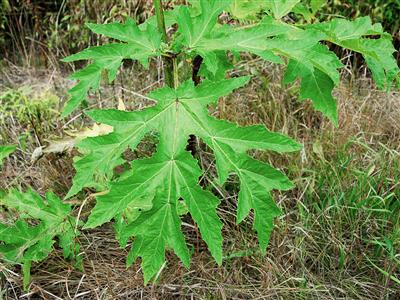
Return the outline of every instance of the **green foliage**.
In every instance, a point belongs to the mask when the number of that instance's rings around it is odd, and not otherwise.
[[[336,0],[325,6],[323,11],[325,14],[321,17],[328,18],[332,15],[347,17],[357,17],[365,15],[369,15],[375,22],[381,22],[384,28],[389,32],[396,35],[400,27],[400,1],[396,0],[363,0],[365,1],[348,0],[344,1],[340,0]],[[398,33],[397,35],[397,43],[399,40]]]
[[[324,40],[328,41],[346,49],[362,54],[366,61],[378,86],[377,87],[390,89],[394,82],[399,79],[399,68],[393,54],[395,50],[392,44],[390,35],[385,34],[380,24],[372,24],[370,17],[363,17],[357,19],[353,22],[341,19],[334,19],[331,21],[309,26],[307,27],[319,30],[325,34]],[[370,36],[380,36],[380,39],[371,39]]]
[[[42,123],[47,120],[56,118],[58,114],[56,107],[59,101],[58,97],[51,92],[47,90],[39,92],[33,91],[32,87],[28,86],[23,86],[16,89],[7,88],[0,92],[0,126],[6,126],[10,118],[16,119],[22,125],[27,126],[38,123]]]
[[[294,6],[292,12],[298,15],[301,15],[307,22],[311,22],[316,20],[317,19],[317,15],[321,8],[325,5],[327,1],[323,0],[308,0],[304,1],[304,0],[296,4],[295,8]]]
[[[362,259],[367,259],[368,264],[398,283],[398,279],[380,268],[399,270],[400,266],[400,261],[396,255],[396,251],[400,246],[400,188],[397,184],[400,178],[398,152],[379,145],[377,150],[372,149],[368,143],[357,140],[350,140],[331,157],[328,162],[321,160],[316,160],[314,170],[304,177],[309,187],[305,187],[305,196],[302,204],[307,210],[300,208],[302,222],[313,231],[321,231],[325,228],[332,228],[332,232],[321,233],[327,239],[331,238],[345,243],[354,243],[357,238],[367,245],[370,250],[363,254]],[[351,252],[351,247],[347,247],[348,253],[343,253],[344,258],[340,262],[340,268],[357,258]],[[321,151],[315,151],[318,156],[325,157],[321,148]],[[329,247],[338,248],[340,244],[331,243]],[[332,233],[335,237],[329,237]],[[317,195],[319,201],[315,200]],[[366,162],[365,157],[369,157]],[[334,253],[334,249],[329,250]],[[324,237],[320,237],[321,241]]]
[[[249,156],[248,151],[253,149],[286,152],[300,150],[300,145],[284,135],[271,132],[261,125],[243,127],[208,115],[209,106],[215,105],[220,98],[247,84],[250,77],[226,78],[226,71],[231,67],[228,53],[246,52],[273,63],[287,64],[284,83],[292,83],[297,79],[301,79],[300,100],[312,99],[314,107],[338,125],[336,102],[332,95],[333,88],[340,82],[339,70],[343,64],[326,45],[326,41],[359,53],[365,57],[379,87],[389,89],[398,77],[399,69],[392,55],[394,50],[388,35],[383,32],[380,25],[373,25],[369,18],[360,18],[354,21],[334,20],[314,25],[297,25],[283,22],[282,18],[293,10],[300,1],[267,1],[265,11],[269,14],[251,26],[220,25],[217,18],[225,10],[238,9],[234,2],[229,0],[192,1],[193,7],[179,6],[169,14],[171,24],[178,24],[178,29],[168,44],[161,43],[161,33],[154,28],[154,17],[139,26],[130,18],[123,24],[116,23],[101,25],[87,24],[92,31],[120,42],[90,48],[68,57],[63,61],[91,60],[91,64],[71,76],[80,82],[68,92],[71,97],[62,115],[67,116],[86,99],[88,92],[99,88],[103,72],[107,72],[109,81],[113,81],[124,58],[136,60],[147,66],[149,58],[162,55],[174,61],[174,86],[156,89],[145,96],[155,104],[145,109],[131,112],[115,110],[94,110],[87,113],[94,121],[112,126],[113,132],[103,136],[88,138],[77,144],[83,156],[75,160],[76,175],[67,197],[72,197],[85,187],[98,188],[98,178],[107,178],[109,187],[108,192],[96,198],[97,202],[84,228],[94,228],[114,219],[118,238],[122,246],[126,246],[129,240],[134,238],[127,261],[128,266],[140,256],[146,283],[157,274],[164,263],[166,249],[172,249],[186,267],[190,263],[190,253],[181,230],[181,215],[190,213],[217,264],[222,262],[222,224],[216,212],[220,200],[198,183],[204,171],[186,149],[188,137],[194,135],[206,143],[214,153],[217,172],[216,184],[223,185],[231,173],[237,175],[240,182],[236,217],[239,224],[253,211],[254,215],[253,227],[257,232],[261,250],[265,252],[275,217],[281,212],[271,197],[271,190],[289,190],[293,185],[284,174],[270,166]],[[122,154],[128,149],[135,149],[148,132],[157,134],[158,140],[157,148],[152,157],[134,160],[121,176],[114,176],[113,171],[116,166],[126,163]],[[179,85],[178,61],[200,56],[204,59],[200,74],[204,77],[203,82],[196,86],[188,79]],[[260,7],[250,5],[240,12],[243,16]],[[312,0],[311,9],[315,10],[323,4]]]
[[[390,88],[394,80],[398,79],[399,69],[393,55],[395,50],[391,43],[389,36],[383,32],[379,24],[372,25],[370,18],[360,18],[354,21],[349,21],[337,19],[325,23],[303,27],[298,27],[277,21],[268,16],[250,28],[235,28],[231,26],[217,27],[215,18],[213,23],[208,22],[204,31],[197,30],[201,35],[195,32],[193,28],[202,28],[198,16],[192,21],[188,7],[181,7],[177,22],[184,41],[177,40],[192,55],[200,55],[204,58],[204,62],[211,73],[215,73],[218,59],[216,53],[220,51],[243,51],[250,52],[274,63],[283,63],[282,56],[290,60],[285,80],[287,84],[298,77],[302,79],[302,86],[301,99],[312,99],[316,109],[322,112],[337,125],[337,114],[336,103],[331,94],[333,89],[339,82],[339,74],[338,70],[342,65],[336,55],[325,46],[321,45],[320,41],[328,41],[364,55],[379,87]],[[281,5],[273,4],[271,10],[273,15],[280,19],[284,11],[286,14],[294,6],[282,3]],[[221,12],[223,7],[220,2],[211,1],[215,6],[202,6],[202,15],[209,16],[217,11]],[[342,25],[344,32],[351,32],[351,35],[336,35]],[[380,36],[380,38],[372,40],[366,37],[371,35]]]
[[[63,203],[54,193],[48,192],[45,200],[37,194],[31,190],[24,193],[16,190],[11,190],[8,194],[0,196],[0,205],[17,212],[20,217],[12,224],[0,223],[0,258],[10,264],[23,264],[24,278],[29,278],[29,275],[31,262],[39,262],[43,260],[52,252],[56,237],[61,248],[62,247],[65,258],[73,258],[79,249],[79,245],[75,241],[77,234],[74,229],[74,220],[71,215],[71,206]],[[28,281],[24,279],[25,289]]]
[[[96,33],[105,35],[125,43],[114,43],[103,46],[95,47],[91,47],[77,54],[69,56],[62,61],[69,62],[89,59],[93,61],[90,65],[72,75],[71,78],[79,80],[79,83],[72,88],[69,92],[71,97],[63,111],[62,116],[70,114],[80,104],[86,99],[87,93],[91,90],[98,90],[103,71],[108,71],[108,79],[111,83],[116,76],[123,59],[135,59],[147,66],[149,57],[160,55],[159,49],[161,44],[161,36],[157,30],[150,24],[143,30],[139,29],[134,20],[128,18],[125,24],[114,23],[101,25],[87,23],[87,27]]]
[[[241,0],[233,0],[231,4],[228,9],[229,13],[235,18],[242,20],[249,19],[254,19],[256,14],[259,13],[267,8],[266,3],[266,1],[261,1]]]
[[[228,10],[234,18],[241,20],[255,20],[257,15],[263,12],[267,12],[278,20],[292,12],[301,15],[308,21],[310,21],[315,18],[316,13],[326,4],[326,0],[310,0],[306,1],[298,0],[286,0],[282,1],[268,0],[262,1],[240,0],[232,0]]]
[[[265,2],[267,2],[267,7],[276,19],[280,19],[292,11],[292,9],[302,0],[270,0]]]
[[[285,82],[289,83],[298,78],[304,79],[300,99],[313,99],[315,108],[323,113],[337,125],[337,112],[336,103],[331,94],[333,89],[339,82],[339,69],[342,65],[336,55],[319,42],[327,41],[362,54],[366,59],[376,81],[381,88],[389,88],[398,77],[399,70],[393,55],[395,51],[388,35],[383,32],[379,24],[372,25],[370,18],[360,18],[354,21],[336,19],[321,24],[298,27],[281,22],[268,16],[250,28],[236,28],[232,26],[217,26],[217,16],[232,2],[228,1],[200,1],[200,15],[185,6],[181,6],[176,14],[176,20],[178,24],[178,34],[172,47],[176,51],[183,51],[192,56],[199,55],[203,57],[208,74],[224,76],[225,69],[221,68],[221,51],[249,52],[275,63],[283,63],[283,57],[290,60]],[[97,28],[116,28],[117,24],[99,25],[93,28],[95,32],[108,35],[126,42],[122,44],[112,44],[88,49],[65,59],[66,62],[81,59],[91,59],[95,62],[71,76],[81,82],[70,91],[72,97],[62,115],[66,115],[85,99],[90,88],[97,89],[100,83],[102,70],[109,70],[109,80],[113,80],[123,58],[138,59],[145,63],[149,57],[160,53],[160,41],[151,25],[146,26],[146,31],[140,31],[131,20],[119,30],[123,31],[132,28],[132,35],[142,41],[148,33],[154,40],[153,44],[148,40],[142,43],[148,48],[131,47],[128,39]],[[270,6],[270,11],[276,18],[280,18],[294,7],[295,2],[288,1],[280,4],[274,2]],[[337,34],[343,26],[343,32],[351,32],[351,35]],[[381,38],[372,40],[367,37],[373,35]],[[137,53],[144,49],[142,57]]]
[[[121,162],[120,155],[129,147],[135,148],[148,131],[158,131],[159,141],[157,150],[153,157],[133,162],[132,169],[121,180],[111,184],[110,192],[97,198],[97,203],[86,225],[87,228],[93,228],[111,220],[124,212],[127,208],[145,211],[131,223],[127,223],[122,231],[122,239],[126,240],[131,236],[135,236],[135,242],[131,251],[132,257],[141,256],[146,282],[157,273],[164,261],[164,253],[167,246],[171,247],[187,266],[189,262],[189,253],[180,229],[178,208],[181,197],[192,217],[198,225],[203,238],[217,262],[221,264],[222,252],[221,222],[215,211],[219,201],[215,196],[198,186],[198,178],[203,174],[196,161],[185,149],[189,135],[194,134],[203,139],[213,150],[216,158],[219,180],[223,184],[231,171],[236,173],[241,180],[242,188],[238,203],[238,222],[242,222],[253,208],[256,215],[254,226],[258,233],[262,249],[266,248],[273,218],[279,214],[279,210],[267,192],[273,189],[287,189],[293,187],[285,176],[268,165],[250,158],[246,153],[249,149],[262,149],[286,152],[300,149],[300,145],[282,135],[270,132],[262,126],[240,127],[230,123],[212,118],[208,114],[207,106],[216,102],[218,98],[247,83],[249,78],[242,77],[235,79],[228,79],[217,82],[206,82],[196,87],[189,81],[174,89],[168,87],[153,91],[147,97],[154,100],[158,104],[145,110],[136,112],[126,112],[115,110],[98,110],[88,113],[95,121],[114,126],[114,132],[110,135],[86,139],[78,146],[82,151],[91,153],[76,162],[77,173],[69,197],[85,186],[90,186],[95,171],[108,173]]]
[[[16,146],[14,145],[0,145],[0,168],[2,165],[3,159],[5,159],[6,158],[16,150]]]

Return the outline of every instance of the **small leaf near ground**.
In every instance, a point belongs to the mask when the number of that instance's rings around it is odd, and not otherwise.
[[[16,150],[17,146],[13,145],[0,145],[0,167],[2,166],[3,160],[4,159],[8,157],[10,155]]]

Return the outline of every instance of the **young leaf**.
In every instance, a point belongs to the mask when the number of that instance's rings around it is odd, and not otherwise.
[[[213,81],[217,81],[225,79],[226,72],[234,68],[233,64],[229,61],[224,51],[217,51],[213,52],[210,52],[204,59],[199,71],[199,75],[204,77]]]
[[[14,209],[21,213],[27,214],[31,218],[40,220],[48,225],[57,224],[63,223],[70,213],[71,209],[70,205],[62,203],[60,199],[54,194],[50,192],[46,194],[47,201],[45,202],[42,197],[30,190],[24,193],[16,190],[11,190],[1,203],[9,208]]]
[[[74,220],[71,217],[71,209],[70,205],[65,204],[54,194],[48,191],[46,201],[37,194],[30,190],[24,193],[14,189],[0,198],[0,205],[6,206],[9,209],[14,209],[20,214],[20,218],[12,225],[8,225],[0,223],[0,257],[10,263],[27,265],[22,269],[26,272],[29,272],[31,262],[38,262],[44,260],[50,253],[53,249],[53,245],[57,236],[63,249],[66,258],[72,258],[76,252],[77,248],[74,241],[76,234],[73,225]],[[34,226],[30,225],[26,222],[27,218],[33,219],[40,222]],[[24,278],[29,278],[29,274],[24,273]]]
[[[210,33],[217,23],[217,18],[219,15],[231,2],[230,0],[212,0],[208,1],[200,1],[201,10],[201,14],[195,18],[191,18],[189,10],[186,6],[181,6],[178,17],[179,30],[182,34],[184,38],[185,44],[190,48],[194,48],[200,40],[201,40]]]
[[[305,57],[299,57],[291,59],[285,72],[284,83],[288,84],[292,82],[297,78],[301,78],[300,100],[312,99],[314,108],[320,111],[332,121],[336,126],[338,125],[337,110],[336,102],[332,95],[334,85],[337,85],[339,81],[339,75],[336,69],[342,66],[336,55],[329,51],[326,46],[318,45],[308,51]]]
[[[16,150],[16,146],[14,145],[0,145],[0,168],[2,165],[3,159],[5,159],[6,158]]]
[[[251,19],[255,15],[268,7],[268,5],[267,1],[237,0],[233,0],[231,6],[230,4],[229,9],[228,9],[232,16],[238,19]]]
[[[313,13],[314,14],[326,4],[326,0],[311,0],[310,5],[311,9]]]
[[[153,25],[149,24],[143,30],[138,27],[133,19],[128,18],[125,24],[116,23],[106,24],[96,24],[88,23],[87,26],[95,33],[104,35],[122,42],[123,43],[115,43],[94,47],[90,47],[79,53],[70,56],[63,59],[64,62],[71,62],[79,60],[92,60],[92,63],[83,69],[73,74],[70,78],[80,81],[69,92],[70,98],[63,110],[62,117],[69,115],[74,110],[86,99],[87,95],[90,90],[94,91],[98,89],[100,84],[103,72],[107,70],[109,82],[113,81],[122,62],[125,59],[139,60],[143,65],[147,66],[149,57],[160,55],[161,35]]]
[[[213,150],[215,154],[220,182],[224,183],[229,172],[235,172],[247,189],[241,196],[241,207],[238,213],[238,222],[242,221],[252,208],[259,215],[269,209],[269,217],[263,221],[257,218],[254,225],[259,234],[261,245],[265,249],[274,216],[278,214],[279,210],[268,195],[268,191],[275,189],[288,189],[293,186],[284,175],[270,166],[249,157],[247,151],[251,149],[261,149],[283,152],[300,150],[300,145],[283,135],[271,132],[262,126],[239,127],[234,124],[208,116],[208,105],[217,103],[218,98],[247,83],[248,77],[233,78],[214,82],[205,82],[196,87],[189,80],[175,90],[167,87],[153,91],[147,97],[152,99],[158,104],[141,111],[129,112],[114,110],[99,110],[88,113],[94,120],[114,127],[114,132],[109,135],[93,138],[85,146],[85,151],[95,151],[97,156],[123,153],[123,147],[135,147],[147,131],[157,131],[159,135],[159,142],[156,153],[151,157],[133,162],[131,171],[120,180],[112,183],[109,193],[98,197],[96,205],[86,224],[86,228],[93,228],[125,213],[127,207],[142,210],[141,214],[119,231],[120,240],[125,241],[131,236],[135,238],[128,262],[132,262],[136,257],[141,257],[146,282],[158,272],[164,262],[164,253],[167,247],[172,248],[185,264],[189,263],[189,252],[180,229],[179,198],[183,199],[190,214],[199,227],[202,236],[215,260],[220,264],[222,259],[222,243],[221,230],[222,224],[215,211],[219,201],[213,194],[202,189],[197,182],[202,173],[196,160],[185,150],[188,138],[193,134],[204,140]],[[86,172],[86,176],[93,176],[93,173]],[[81,174],[85,172],[78,169],[76,173]],[[98,163],[91,159],[90,163]]]
[[[294,7],[302,0],[267,0],[268,7],[271,11],[273,15],[276,19],[280,19],[287,14],[292,11],[293,7]]]
[[[47,228],[42,225],[31,226],[19,219],[13,226],[7,226],[3,224],[0,224],[0,241],[3,242],[0,246],[0,254],[2,258],[12,262],[13,263],[18,263],[28,261],[40,261],[47,257],[52,250],[52,245],[54,241],[52,239],[46,232]]]

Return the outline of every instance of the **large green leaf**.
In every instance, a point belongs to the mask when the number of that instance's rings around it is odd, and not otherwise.
[[[322,32],[326,35],[323,39],[355,52],[362,54],[366,61],[375,81],[379,87],[388,89],[392,86],[394,81],[399,79],[400,70],[393,54],[396,51],[392,44],[390,35],[384,33],[381,24],[372,24],[370,17],[362,17],[352,21],[341,19],[334,19],[328,22],[318,24],[310,25],[308,27]]]
[[[98,226],[131,210],[141,211],[140,215],[127,222],[119,233],[120,240],[125,241],[131,236],[135,237],[129,262],[138,256],[142,258],[142,263],[146,281],[152,278],[158,271],[164,262],[164,253],[167,248],[172,248],[185,264],[189,264],[189,253],[181,229],[180,213],[182,200],[199,228],[202,236],[215,260],[220,264],[222,259],[222,241],[221,230],[222,224],[215,211],[220,199],[199,187],[198,180],[202,173],[197,161],[185,150],[189,136],[193,134],[204,140],[213,150],[215,154],[220,184],[224,182],[230,172],[236,173],[240,178],[244,191],[240,196],[238,216],[238,222],[242,221],[253,208],[257,217],[254,225],[259,235],[262,248],[265,249],[274,218],[280,212],[267,192],[273,189],[288,189],[293,186],[284,175],[267,164],[255,160],[248,156],[247,151],[251,149],[271,150],[281,152],[300,150],[300,145],[283,135],[271,132],[261,125],[241,127],[231,123],[208,116],[208,105],[217,103],[218,98],[247,83],[248,77],[233,78],[215,82],[205,82],[196,87],[188,80],[175,90],[167,87],[153,91],[147,97],[154,100],[157,104],[141,111],[129,112],[114,110],[94,110],[88,115],[96,121],[113,126],[114,132],[108,135],[89,139],[80,145],[81,151],[88,153],[82,160],[92,157],[86,164],[76,164],[77,174],[85,174],[89,178],[84,185],[94,177],[98,162],[94,157],[114,155],[110,161],[118,161],[121,154],[128,147],[135,148],[146,133],[153,131],[158,133],[159,141],[156,152],[152,157],[134,161],[131,170],[119,180],[111,184],[110,192],[97,198],[97,203],[85,227],[90,228]],[[115,165],[111,164],[100,172],[110,172]],[[81,186],[77,176],[76,185]]]
[[[335,54],[319,43],[323,41],[328,41],[348,49],[361,53],[364,57],[379,87],[390,87],[395,80],[399,80],[399,68],[393,56],[394,49],[389,36],[383,32],[381,24],[372,24],[369,17],[359,18],[353,21],[338,19],[323,23],[307,25],[300,27],[282,22],[280,18],[290,12],[299,1],[295,0],[287,1],[264,1],[266,5],[277,20],[267,16],[260,22],[251,26],[235,27],[226,25],[222,26],[217,24],[217,15],[225,9],[223,0],[217,10],[212,10],[209,5],[203,5],[199,15],[193,18],[189,8],[182,8],[177,17],[179,32],[184,38],[178,38],[176,42],[192,54],[203,56],[206,72],[201,73],[208,78],[215,79],[215,71],[220,70],[218,78],[222,78],[221,74],[228,69],[218,68],[224,59],[221,53],[230,51],[237,52],[249,52],[275,63],[284,63],[283,57],[287,58],[290,62],[294,61],[300,68],[294,68],[291,62],[287,71],[287,82],[292,82],[296,77],[308,79],[302,80],[301,99],[309,98],[313,101],[314,107],[333,121],[336,126],[338,122],[336,107],[336,102],[330,94],[339,81],[339,74],[338,70],[342,65]],[[239,5],[232,1],[230,8],[242,9],[251,11],[256,3],[250,6],[244,2]],[[203,28],[206,34],[197,35],[194,44],[192,36],[193,28],[201,32]],[[322,5],[325,1],[315,1],[311,3],[313,11]],[[211,20],[211,15],[215,20],[205,23],[195,21],[199,19]],[[312,87],[318,89],[314,91],[305,91]],[[378,35],[379,39],[369,38]],[[288,74],[293,71],[297,73]]]
[[[281,213],[272,198],[272,190],[289,190],[293,185],[284,174],[270,165],[257,160],[249,155],[253,149],[286,152],[300,149],[300,145],[284,135],[271,132],[261,125],[241,127],[229,122],[211,117],[208,111],[210,105],[215,105],[219,98],[247,84],[249,77],[225,78],[226,72],[233,67],[229,60],[230,52],[236,56],[242,52],[258,56],[273,63],[288,64],[283,83],[301,81],[300,100],[311,99],[315,108],[338,125],[336,102],[332,95],[333,88],[340,80],[338,69],[342,67],[340,60],[328,47],[331,43],[362,53],[380,86],[390,85],[399,72],[392,55],[393,49],[390,40],[379,25],[373,25],[369,19],[358,19],[353,22],[337,20],[319,24],[299,25],[284,22],[286,15],[293,11],[300,1],[294,0],[257,2],[228,0],[190,0],[191,7],[180,6],[166,13],[168,25],[178,25],[170,43],[161,46],[161,37],[154,28],[155,17],[139,26],[129,19],[126,24],[88,25],[93,31],[121,41],[103,46],[89,48],[68,58],[67,61],[91,59],[92,64],[73,75],[80,82],[71,91],[70,107],[75,107],[86,98],[88,91],[98,89],[104,69],[108,72],[109,80],[113,80],[123,59],[136,59],[145,64],[151,56],[175,52],[175,59],[201,57],[203,62],[199,74],[206,78],[197,87],[189,80],[174,88],[167,87],[158,89],[148,94],[147,98],[155,103],[151,106],[139,111],[96,110],[87,113],[94,121],[112,126],[113,130],[110,134],[85,139],[77,145],[82,156],[75,160],[76,175],[67,197],[71,197],[84,188],[98,188],[100,178],[107,179],[105,191],[96,198],[96,204],[86,223],[85,228],[94,228],[114,219],[117,238],[123,247],[133,240],[127,261],[128,266],[140,256],[146,282],[153,279],[165,262],[165,251],[172,250],[187,267],[190,262],[190,253],[181,229],[181,216],[189,213],[196,224],[211,254],[219,264],[222,259],[222,223],[217,214],[218,198],[198,184],[203,172],[198,162],[186,149],[189,137],[193,135],[205,142],[214,154],[217,174],[216,183],[222,185],[234,173],[240,181],[236,220],[241,223],[253,210],[253,227],[257,232],[261,250],[266,250],[274,219]],[[158,138],[155,154],[147,158],[126,162],[122,154],[128,149],[135,150],[144,137],[150,133]],[[255,24],[238,25],[220,24],[219,17],[225,11],[246,15],[265,8],[268,15]],[[113,170],[122,163],[127,170],[121,176],[114,174]],[[311,1],[313,13],[324,1]]]
[[[216,20],[210,28],[208,34],[196,40],[196,44],[188,42],[188,38],[183,38],[182,45],[190,52],[202,56],[205,67],[209,72],[201,74],[211,79],[215,78],[215,73],[219,70],[218,78],[222,78],[222,73],[227,70],[218,66],[223,65],[223,57],[221,53],[229,51],[240,52],[249,52],[257,55],[268,61],[281,64],[285,62],[282,57],[302,63],[304,67],[302,71],[290,75],[292,81],[297,77],[302,77],[312,78],[314,82],[313,86],[324,86],[330,89],[315,93],[311,92],[301,94],[302,99],[308,98],[312,100],[316,109],[322,112],[337,125],[337,119],[336,102],[331,94],[334,85],[338,85],[339,79],[338,68],[343,67],[335,54],[318,42],[326,37],[325,33],[314,28],[304,29],[298,28],[267,16],[260,22],[253,26],[241,28],[234,28],[230,26],[216,26]],[[190,36],[189,30],[194,24],[186,7],[178,18],[180,32],[185,36]],[[296,3],[287,3],[282,7],[271,2],[269,7],[284,11]],[[309,88],[310,84],[306,85],[307,81],[303,80],[302,90]],[[203,9],[202,14],[210,15],[209,10]],[[293,68],[288,68],[288,72],[292,72]]]
[[[62,118],[68,115],[74,110],[86,99],[89,91],[94,91],[98,89],[102,78],[102,72],[108,71],[108,78],[110,82],[114,80],[121,64],[124,59],[138,60],[147,67],[149,57],[160,55],[161,36],[157,29],[151,24],[147,24],[146,29],[140,29],[132,19],[128,18],[125,24],[118,23],[102,24],[96,24],[88,23],[87,26],[94,32],[120,41],[123,43],[115,43],[94,47],[90,47],[79,53],[70,56],[63,59],[64,62],[71,62],[79,60],[90,60],[93,62],[83,69],[73,74],[70,78],[80,81],[73,87],[69,91],[70,98],[66,104],[62,113]]]

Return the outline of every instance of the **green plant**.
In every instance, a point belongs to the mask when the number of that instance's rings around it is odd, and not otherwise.
[[[16,150],[16,146],[14,145],[0,145],[0,168],[2,165],[2,160],[6,158]]]
[[[76,243],[76,238],[80,232],[75,229],[75,221],[71,214],[71,206],[63,203],[55,194],[48,192],[45,200],[31,190],[25,192],[21,192],[16,190],[11,190],[8,194],[0,195],[0,205],[5,207],[11,210],[11,215],[15,217],[15,211],[20,216],[10,224],[0,223],[0,254],[6,263],[19,264],[22,266],[24,287],[26,289],[30,281],[30,270],[32,262],[38,262],[43,260],[52,252],[54,242],[57,237],[58,243],[63,249],[64,258],[74,258],[79,250],[79,244]]]
[[[240,55],[241,51],[258,56],[269,62],[287,65],[284,83],[289,84],[301,79],[300,100],[312,99],[314,107],[338,125],[336,102],[331,92],[340,80],[338,71],[342,66],[341,62],[325,44],[331,43],[360,53],[364,56],[379,87],[389,89],[399,77],[399,69],[393,56],[394,51],[389,34],[384,33],[379,24],[372,24],[370,18],[361,18],[351,21],[336,19],[328,22],[309,25],[294,24],[281,20],[301,1],[267,1],[260,11],[266,14],[258,23],[243,25],[236,22],[224,24],[218,23],[221,12],[228,11],[235,15],[234,0],[210,0],[192,1],[192,6],[179,6],[170,11],[163,12],[161,0],[154,0],[156,15],[139,25],[129,17],[125,23],[86,24],[94,33],[104,35],[116,41],[102,46],[92,47],[64,59],[65,63],[90,59],[90,64],[70,77],[79,81],[69,92],[70,98],[65,107],[62,116],[67,116],[86,100],[89,92],[98,90],[105,71],[109,82],[114,80],[124,60],[137,60],[147,67],[151,58],[162,57],[164,61],[165,82],[169,85],[150,92],[145,98],[155,104],[139,111],[123,111],[111,109],[93,110],[86,113],[95,121],[112,126],[114,131],[106,135],[88,138],[80,142],[77,147],[84,156],[75,159],[76,174],[67,198],[74,196],[85,188],[102,188],[105,177],[108,188],[96,197],[97,202],[84,228],[94,228],[114,219],[117,238],[123,247],[133,240],[127,261],[129,266],[140,256],[146,283],[157,275],[165,262],[165,250],[172,249],[187,267],[190,261],[190,253],[181,229],[181,217],[190,213],[217,264],[222,262],[222,223],[217,214],[220,199],[199,183],[199,177],[205,172],[187,149],[188,139],[194,136],[203,141],[214,152],[217,175],[213,184],[222,186],[230,175],[235,174],[241,180],[237,206],[237,223],[242,222],[253,210],[254,214],[253,228],[257,231],[261,251],[265,253],[274,220],[281,212],[272,197],[272,190],[289,190],[293,185],[285,175],[268,164],[255,159],[248,152],[253,149],[286,152],[299,150],[302,146],[283,134],[271,132],[261,125],[241,126],[209,116],[208,108],[217,103],[220,98],[246,85],[251,78],[247,76],[226,78],[227,72],[234,67],[228,54]],[[145,136],[151,132],[158,140],[155,153],[150,157],[135,160],[129,164],[122,156],[127,149],[135,149]],[[194,73],[188,74],[179,66],[192,59]],[[124,174],[114,174],[114,168],[120,165],[126,166]],[[176,25],[178,29],[171,35],[167,35],[166,26]],[[250,5],[246,9],[259,9]]]
[[[7,121],[5,120],[11,116],[17,119],[21,124],[28,124],[33,121],[37,122],[41,122],[44,120],[53,118],[57,115],[56,106],[59,101],[58,97],[54,94],[46,90],[42,92],[42,90],[38,93],[33,91],[33,87],[27,86],[23,86],[16,89],[8,88],[0,93],[0,115],[1,113],[0,122],[3,123]]]
[[[54,130],[49,124],[49,120],[56,118],[59,114],[56,108],[59,101],[58,97],[49,91],[45,90],[38,93],[29,86],[23,86],[16,89],[8,88],[0,93],[0,126],[5,128],[9,127],[10,121],[18,122],[26,131],[33,130],[40,137],[44,132]],[[7,132],[3,130],[0,134],[3,138],[7,138]]]
[[[327,5],[324,10],[327,15],[323,17],[328,17],[331,15],[336,15],[358,17],[361,15],[369,15],[374,21],[381,22],[385,29],[395,35],[397,31],[398,32],[400,24],[400,2],[397,0],[377,0],[357,1],[353,0],[347,1],[335,0],[331,5]],[[398,42],[398,35],[397,40]]]
[[[300,224],[314,234],[309,234],[314,244],[320,247],[314,250],[321,258],[325,256],[336,256],[336,265],[341,269],[357,264],[356,260],[362,260],[367,265],[377,270],[394,283],[399,284],[398,276],[400,269],[400,263],[397,250],[400,245],[400,189],[398,184],[400,173],[398,157],[399,153],[384,146],[378,146],[376,150],[361,139],[352,138],[327,160],[323,159],[323,151],[314,151],[317,156],[322,156],[322,160],[316,160],[312,169],[305,172],[303,179],[307,182],[303,187],[304,198],[299,202]],[[361,243],[365,248],[361,247],[359,255],[352,251],[357,243]],[[304,251],[306,256],[313,257],[312,250],[308,249]],[[308,238],[300,235],[300,241]],[[326,259],[328,264],[333,262]],[[323,265],[323,259],[319,262]],[[336,242],[326,242],[331,240]]]

